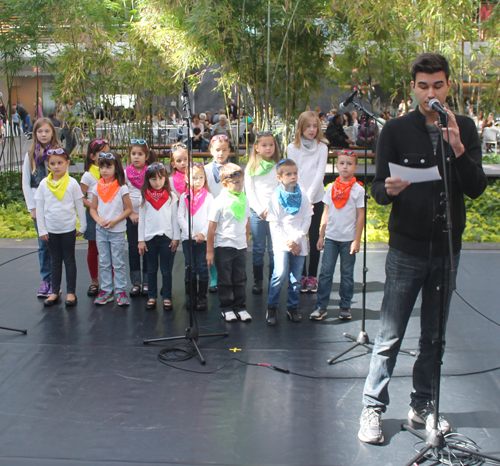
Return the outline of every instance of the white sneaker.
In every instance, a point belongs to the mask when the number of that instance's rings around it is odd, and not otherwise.
[[[239,317],[241,321],[246,322],[248,322],[252,320],[252,318],[250,314],[245,310],[241,310],[236,312],[237,316]]]
[[[225,313],[221,311],[223,318],[228,322],[233,322],[238,320],[236,314],[232,311],[225,312]]]
[[[434,409],[434,404],[430,401],[428,404],[422,407],[416,408],[411,408],[408,414],[408,419],[412,422],[418,424],[425,425],[426,432],[431,432],[434,427],[434,420],[435,416]],[[438,429],[444,434],[451,432],[451,427],[448,421],[444,417],[440,415],[438,421]]]
[[[310,320],[315,320],[317,321],[322,320],[327,317],[328,314],[326,309],[316,308],[310,315]]]
[[[366,443],[375,444],[382,444],[384,441],[384,437],[381,424],[381,419],[382,409],[370,407],[364,407],[360,420],[360,429],[358,432],[358,439]]]

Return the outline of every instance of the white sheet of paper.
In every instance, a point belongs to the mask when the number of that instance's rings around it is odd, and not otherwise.
[[[442,179],[439,173],[438,167],[434,166],[429,168],[415,168],[407,167],[392,163],[389,163],[390,173],[391,171],[391,177],[399,178],[403,181],[408,181],[411,183],[415,183],[431,181],[440,180]]]

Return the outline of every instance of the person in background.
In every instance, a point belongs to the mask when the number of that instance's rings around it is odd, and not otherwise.
[[[50,113],[48,117],[52,122],[55,128],[61,127],[61,123],[56,117],[54,113]]]

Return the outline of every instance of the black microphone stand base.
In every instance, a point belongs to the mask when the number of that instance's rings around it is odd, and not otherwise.
[[[27,329],[17,329],[5,327],[0,327],[0,329],[22,333],[26,335],[27,333]]]
[[[414,466],[420,464],[422,460],[426,458],[427,453],[431,450],[435,450],[439,451],[446,450],[445,457],[457,456],[451,452],[454,450],[469,455],[475,456],[499,463],[500,465],[500,458],[498,458],[481,453],[476,450],[472,450],[458,445],[453,442],[448,442],[446,437],[439,429],[432,429],[427,435],[408,424],[402,424],[401,429],[411,433],[425,442],[426,444],[421,451],[404,466]]]
[[[226,337],[230,334],[228,332],[212,334],[198,334],[197,328],[193,327],[187,327],[185,335],[181,336],[170,337],[144,340],[143,344],[153,343],[167,341],[171,341],[185,339],[192,343],[200,359],[201,364],[204,365],[206,364],[206,360],[204,359],[202,354],[198,345],[198,338],[213,337],[217,337],[219,336]]]
[[[363,330],[361,330],[357,337],[348,333],[343,333],[344,338],[345,337],[356,343],[350,347],[346,350],[338,355],[328,360],[328,364],[333,364],[337,362],[341,362],[343,361],[338,361],[341,357],[353,350],[359,346],[363,346],[371,352],[372,348],[367,345],[374,345],[374,342],[370,341],[368,334]],[[413,356],[416,356],[416,352],[400,349],[399,352]]]

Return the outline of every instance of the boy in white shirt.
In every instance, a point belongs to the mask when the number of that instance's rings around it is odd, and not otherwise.
[[[287,293],[287,314],[292,322],[299,323],[302,319],[298,309],[302,271],[305,258],[308,254],[307,245],[307,235],[313,213],[308,197],[302,193],[298,184],[298,169],[296,163],[290,159],[284,159],[279,162],[277,167],[278,173],[277,177],[280,184],[271,198],[267,216],[270,227],[274,249],[274,268],[271,280],[266,318],[268,325],[277,325],[277,315],[281,289],[288,275],[289,283]]]
[[[347,150],[338,151],[336,166],[340,176],[328,188],[323,199],[325,206],[322,217],[320,235],[317,245],[318,250],[324,249],[316,302],[314,311],[310,316],[310,320],[323,320],[327,315],[327,308],[330,296],[336,262],[339,255],[341,259],[341,278],[339,294],[340,320],[348,320],[352,318],[350,310],[354,289],[354,276],[355,254],[359,252],[361,236],[364,225],[365,191],[356,180],[354,174],[358,168],[357,157],[353,151]]]
[[[220,168],[220,178],[223,188],[219,196],[214,199],[209,216],[209,227],[207,237],[207,264],[209,268],[214,262],[217,269],[217,289],[222,315],[227,322],[235,321],[239,318],[243,321],[251,321],[251,316],[246,310],[246,266],[247,246],[250,229],[250,208],[243,190],[244,184],[244,177],[242,169],[237,164],[229,163]]]

